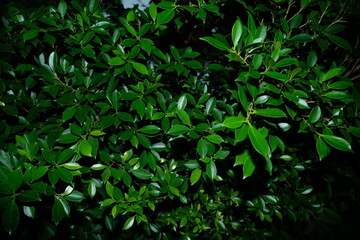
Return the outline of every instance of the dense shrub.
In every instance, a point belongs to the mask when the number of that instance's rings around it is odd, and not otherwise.
[[[321,239],[344,238],[354,232],[359,211],[359,173],[358,152],[360,131],[359,120],[360,96],[357,87],[358,62],[356,26],[346,21],[356,18],[357,1],[290,0],[286,1],[226,1],[222,0],[174,1],[154,1],[145,9],[124,9],[119,1],[78,0],[63,1],[4,3],[1,32],[0,89],[0,207],[2,214],[2,235],[16,239],[263,239]]]

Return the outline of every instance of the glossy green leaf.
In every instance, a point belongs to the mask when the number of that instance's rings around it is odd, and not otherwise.
[[[130,229],[133,225],[135,220],[135,216],[134,216],[130,217],[130,218],[125,221],[127,222],[125,222],[123,227],[122,230],[126,230]]]
[[[62,18],[64,18],[65,15],[67,10],[67,5],[65,1],[61,0],[58,6],[58,11],[59,11]]]
[[[92,153],[92,147],[90,143],[86,140],[82,140],[79,145],[79,149],[82,155],[90,157],[93,155],[91,155]]]
[[[282,73],[277,72],[267,71],[268,72],[264,72],[263,74],[271,78],[279,80],[284,82],[289,80],[289,77],[286,75]]]
[[[295,64],[299,61],[295,58],[285,58],[277,62],[274,66],[274,67],[279,68],[290,66]]]
[[[34,219],[35,217],[35,207],[31,206],[23,206],[23,211],[26,216]]]
[[[109,62],[110,65],[117,66],[122,65],[126,62],[125,61],[123,58],[119,57],[113,57],[115,58],[111,58]]]
[[[181,125],[177,124],[179,125],[175,125],[171,127],[167,133],[170,135],[180,135],[186,133],[190,131],[190,128],[186,127],[188,126]]]
[[[342,70],[342,68],[334,68],[330,70],[321,78],[321,82],[327,81],[327,80],[331,79],[339,74]]]
[[[215,162],[212,159],[208,164],[207,162],[206,169],[206,173],[208,177],[212,180],[215,179],[215,178],[217,174],[217,170]]]
[[[328,135],[321,135],[321,136],[325,141],[327,143],[331,146],[340,150],[345,151],[352,152],[352,150],[351,146],[349,142],[343,138],[337,137],[338,136]]]
[[[200,168],[196,168],[198,169],[193,170],[191,174],[190,179],[191,185],[193,185],[198,182],[202,174],[202,170]]]
[[[149,125],[145,126],[137,130],[140,132],[148,134],[156,134],[161,131],[161,128],[155,125]]]
[[[149,75],[147,67],[144,64],[136,62],[131,62],[132,65],[134,69],[140,73],[145,75]]]
[[[37,37],[39,33],[39,31],[37,30],[28,30],[28,31],[24,33],[23,38],[23,42],[25,42],[32,39]]]
[[[303,34],[300,34],[296,35],[289,39],[291,41],[297,42],[300,43],[304,43],[313,41],[314,39],[313,37],[307,34],[301,33]]]
[[[256,109],[254,110],[254,114],[261,116],[272,118],[286,118],[286,114],[281,109],[275,108],[268,108],[264,109]]]
[[[173,19],[175,15],[175,11],[172,9],[168,9],[166,10],[165,10],[157,14],[157,23],[158,25],[165,24],[169,22]]]
[[[255,169],[255,166],[251,158],[249,156],[249,159],[248,157],[244,163],[243,168],[243,179],[244,179],[251,176],[253,173]]]
[[[317,61],[317,55],[315,51],[311,51],[308,56],[307,59],[307,66],[311,68],[311,67],[315,66],[315,65]]]
[[[321,110],[319,106],[315,106],[311,111],[309,115],[309,119],[311,123],[317,123],[315,122],[319,121],[320,118],[322,114]]]
[[[157,7],[155,3],[153,2],[152,1],[149,7],[149,13],[151,17],[154,21],[156,21],[157,15]]]
[[[210,113],[214,108],[216,104],[216,99],[217,98],[213,97],[211,98],[207,101],[206,106],[204,113],[205,115],[209,115]]]
[[[265,159],[270,159],[271,155],[270,147],[269,147],[268,143],[265,138],[258,129],[257,129],[251,125],[249,125],[248,135],[250,139],[252,145],[257,152],[264,156]]]
[[[197,151],[199,154],[201,158],[205,158],[208,152],[208,149],[206,139],[205,141],[202,137],[198,142],[197,147]]]
[[[90,132],[90,136],[91,135],[96,137],[105,135],[106,133],[100,130],[94,130]]]
[[[137,170],[133,170],[132,172],[134,175],[135,176],[140,179],[145,180],[152,178],[152,174],[147,170],[143,169],[135,169]]]
[[[216,48],[221,49],[219,50],[224,50],[229,51],[230,49],[223,43],[219,40],[212,37],[202,37],[199,39],[207,42]]]
[[[327,35],[326,35],[330,40],[331,41],[337,45],[345,49],[349,50],[353,49],[352,48],[349,42],[345,39],[341,37],[329,34]]]
[[[77,170],[82,168],[83,167],[79,164],[74,162],[68,162],[70,163],[65,163],[58,166],[60,166],[70,170]]]
[[[236,155],[235,160],[234,166],[243,165],[247,160],[248,162],[249,157],[250,159],[251,157],[249,150],[246,149],[244,152],[238,155]]]
[[[191,125],[191,123],[189,115],[184,110],[178,109],[177,108],[177,112],[176,110],[178,116],[182,121],[184,123],[188,125]]]
[[[177,103],[177,108],[181,110],[184,110],[187,104],[187,99],[186,95],[184,95],[180,97]]]
[[[238,44],[239,40],[240,40],[242,35],[243,29],[242,25],[239,19],[237,20],[236,20],[232,28],[232,39],[234,47],[236,47]]]
[[[88,6],[90,13],[94,13],[98,7],[99,1],[97,0],[89,0],[88,5]]]
[[[239,116],[237,117],[230,117],[226,118],[222,124],[224,126],[228,128],[235,129],[235,128],[239,128],[245,121],[245,119],[243,117]]]
[[[209,135],[205,136],[205,137],[208,141],[213,143],[218,144],[222,143],[224,141],[222,137],[216,134],[213,134]]]
[[[320,161],[321,160],[327,156],[329,151],[329,148],[321,137],[318,137],[316,141],[316,147],[319,157]]]
[[[348,97],[348,94],[346,92],[340,91],[329,91],[331,92],[327,92],[323,94],[323,96],[334,99],[342,99]]]

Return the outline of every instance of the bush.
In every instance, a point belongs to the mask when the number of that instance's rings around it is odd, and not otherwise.
[[[349,1],[249,1],[154,1],[145,9],[124,9],[119,1],[78,0],[70,1],[48,1],[49,6],[39,1],[25,7],[22,2],[5,4],[0,49],[0,106],[0,207],[3,233],[15,239],[233,239],[332,239],[345,238],[356,230],[356,220],[359,213],[359,164],[357,160],[360,131],[359,121],[360,95],[357,89],[357,53],[353,47],[358,36],[350,34],[356,25],[342,23],[356,16],[357,3]]]

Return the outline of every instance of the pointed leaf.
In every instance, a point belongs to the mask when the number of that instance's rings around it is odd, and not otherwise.
[[[10,236],[14,232],[18,225],[19,221],[19,210],[17,205],[13,199],[5,208],[2,215],[2,219],[3,227],[7,233],[8,232]]]
[[[91,155],[92,151],[92,147],[88,141],[86,140],[82,140],[79,145],[79,148],[82,155],[90,157],[93,155]]]
[[[258,129],[257,129],[251,125],[249,125],[249,127],[248,134],[252,145],[257,152],[264,156],[265,159],[270,159],[271,155],[270,147],[269,147],[268,143],[265,138]]]
[[[327,143],[331,146],[340,150],[345,151],[352,152],[352,150],[351,146],[349,142],[343,138],[337,137],[338,136],[328,135],[321,135],[321,136],[326,142]]]
[[[315,122],[319,121],[320,118],[322,114],[321,110],[319,106],[315,106],[311,111],[309,117],[310,122],[313,123],[317,123]]]
[[[137,170],[133,170],[132,172],[134,175],[135,176],[140,179],[145,180],[152,178],[152,174],[147,170],[143,169],[135,169]]]
[[[281,109],[275,108],[269,108],[265,109],[256,109],[254,110],[254,114],[261,116],[273,118],[286,118],[286,114]]]
[[[243,117],[239,116],[237,117],[230,117],[226,118],[222,124],[224,126],[228,128],[235,129],[235,128],[239,128],[245,121],[245,119]]]
[[[202,40],[203,40],[207,42],[216,48],[221,49],[219,50],[224,50],[229,51],[230,49],[223,43],[219,40],[212,37],[203,37],[199,39]]]
[[[202,172],[203,171],[199,168],[198,168],[194,170],[193,170],[191,174],[190,179],[191,185],[193,185],[197,182],[198,182],[201,176]]]
[[[128,219],[127,220],[124,225],[122,230],[127,230],[131,228],[134,223],[135,217],[134,215],[133,217],[131,217]]]
[[[243,168],[243,179],[244,179],[251,176],[253,173],[255,169],[255,166],[251,158],[252,157],[248,157],[244,163]]]
[[[237,46],[240,39],[241,39],[242,31],[243,33],[243,28],[241,23],[239,19],[237,19],[232,28],[232,40],[235,48]]]
[[[172,9],[169,9],[165,10],[157,14],[157,23],[158,25],[165,24],[171,21],[175,15],[175,11]]]
[[[206,173],[211,180],[215,179],[215,178],[217,174],[217,170],[215,162],[212,160],[211,159],[209,163],[207,163],[206,169]]]

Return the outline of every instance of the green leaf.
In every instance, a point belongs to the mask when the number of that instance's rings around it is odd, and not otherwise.
[[[249,127],[248,134],[252,145],[257,152],[264,156],[265,159],[269,160],[271,156],[271,152],[268,143],[265,138],[258,129],[257,129],[251,125],[249,125]]]
[[[239,19],[237,20],[236,20],[232,28],[232,39],[234,47],[236,47],[237,46],[239,41],[241,38],[243,30],[243,27]]]
[[[235,161],[234,166],[243,165],[247,160],[248,162],[249,157],[250,159],[251,157],[250,153],[248,149],[247,148],[244,152],[239,155],[238,154],[235,158]]]
[[[13,193],[14,193],[18,190],[21,185],[23,181],[23,174],[20,168],[17,168],[17,169],[13,171],[8,174],[7,185],[9,186]]]
[[[70,170],[77,170],[82,168],[83,167],[79,164],[74,162],[69,162],[71,163],[65,163],[58,166],[60,166]]]
[[[41,167],[37,167],[34,171],[32,175],[32,181],[35,181],[39,179],[47,172],[49,167],[47,166],[39,166]]]
[[[67,5],[65,1],[61,0],[58,6],[58,11],[59,11],[62,18],[64,18],[65,15],[67,10]]]
[[[14,232],[18,225],[19,221],[19,210],[17,205],[13,199],[5,208],[2,215],[2,221],[4,230],[10,234],[8,235],[12,235],[13,231]]]
[[[89,0],[88,6],[90,13],[94,13],[96,10],[98,6],[99,2],[98,0]]]
[[[319,159],[321,160],[326,157],[329,151],[329,147],[326,144],[321,137],[318,137],[316,141],[316,148],[319,155]]]
[[[327,92],[323,94],[323,96],[334,99],[342,99],[348,97],[348,94],[346,92],[340,91],[329,91],[331,92]]]
[[[25,32],[23,36],[23,42],[27,42],[25,41],[30,40],[38,36],[39,32],[38,30],[30,30],[26,32]]]
[[[128,219],[126,221],[124,225],[122,230],[126,230],[130,229],[133,225],[134,224],[135,216],[133,216]]]
[[[92,179],[91,179],[88,186],[88,193],[91,199],[92,198],[95,196],[96,192],[96,188],[95,181]]]
[[[55,197],[55,202],[52,208],[52,218],[54,221],[57,226],[66,214],[63,206],[59,200],[59,198],[57,197]]]
[[[171,193],[172,193],[177,196],[180,196],[180,193],[178,188],[174,187],[170,187],[169,189]]]
[[[171,127],[167,133],[167,134],[172,135],[180,135],[186,133],[190,131],[190,130],[191,129],[186,126],[178,124],[179,125],[175,125]]]
[[[172,9],[169,9],[165,10],[157,14],[157,23],[158,25],[165,24],[171,21],[175,15],[175,11]]]
[[[34,219],[35,217],[35,207],[31,206],[23,206],[23,211],[26,216]]]
[[[314,39],[313,37],[307,34],[299,34],[297,35],[296,35],[289,39],[291,41],[297,42],[300,43],[304,43],[313,41]]]
[[[353,82],[350,80],[346,80],[344,81],[338,81],[333,83],[329,85],[329,88],[334,89],[345,89],[349,88],[353,86]]]
[[[227,117],[222,124],[224,126],[228,128],[229,128],[233,129],[238,128],[245,122],[245,118],[241,116],[236,116],[238,117]]]
[[[211,142],[217,144],[222,143],[224,141],[222,137],[216,134],[213,134],[205,136],[206,139]]]
[[[197,147],[197,151],[202,159],[205,158],[208,152],[207,142],[203,138],[199,138],[201,139],[198,142]]]
[[[338,67],[340,68],[334,68],[330,70],[321,78],[321,82],[327,81],[328,80],[338,75],[342,70],[342,68]]]
[[[123,58],[119,57],[113,57],[115,58],[111,58],[109,62],[110,65],[117,66],[122,65],[126,62],[125,61]]]
[[[203,171],[199,168],[198,168],[194,170],[193,170],[191,174],[190,179],[191,185],[193,185],[197,182],[198,182],[201,176],[202,172]]]
[[[190,160],[185,163],[184,164],[188,169],[192,169],[199,168],[200,166],[199,162],[195,160]]]
[[[206,106],[204,113],[205,115],[209,115],[212,110],[214,109],[216,103],[216,99],[217,98],[213,97],[211,98],[207,101]]]
[[[140,132],[148,134],[155,134],[159,132],[160,130],[161,132],[161,128],[155,125],[149,125],[145,126],[137,130]]]
[[[357,137],[360,138],[360,127],[351,127],[350,126],[349,131]]]
[[[315,122],[319,121],[320,118],[322,114],[321,110],[319,106],[315,106],[311,111],[309,115],[309,119],[311,123],[317,123]]]
[[[149,13],[152,19],[155,21],[157,17],[157,8],[156,4],[153,3],[155,2],[151,2],[151,3],[149,7]]]
[[[298,63],[298,60],[295,58],[285,58],[277,62],[274,66],[276,68],[286,67]]]
[[[179,99],[177,105],[177,109],[184,110],[187,104],[187,100],[186,95],[182,95]]]
[[[152,174],[148,171],[144,169],[135,169],[137,170],[133,170],[132,172],[134,175],[135,176],[140,179],[145,180],[152,178]]]
[[[268,71],[266,72],[261,73],[271,78],[279,80],[285,82],[285,81],[289,81],[289,79],[288,75],[287,75],[277,72]]]
[[[177,108],[177,112],[176,110],[178,116],[182,121],[184,123],[188,125],[191,125],[191,123],[189,115],[184,110],[178,109]]]
[[[102,130],[94,130],[90,132],[90,135],[98,137],[98,136],[102,136],[106,134],[107,133],[100,131]]]
[[[211,37],[203,37],[199,39],[207,42],[216,48],[221,49],[219,50],[224,50],[229,51],[230,49],[223,43],[219,40]]]
[[[32,202],[40,200],[40,198],[37,192],[36,192],[32,190],[26,190],[21,192],[18,199],[22,202]]]
[[[254,114],[261,116],[272,118],[286,118],[286,114],[281,109],[275,108],[269,108],[265,109],[256,109],[254,110]]]
[[[91,156],[92,151],[92,147],[90,143],[86,140],[82,140],[79,145],[79,149],[81,154],[85,156],[91,157],[92,155]]]
[[[247,157],[245,161],[243,167],[243,179],[244,179],[251,176],[253,173],[255,169],[255,166],[253,162],[251,157]]]
[[[344,151],[352,152],[352,149],[350,143],[346,140],[342,138],[336,136],[330,135],[320,135],[326,142],[327,143],[331,146],[337,149]]]
[[[215,178],[217,174],[217,169],[214,161],[212,160],[211,159],[209,163],[207,163],[206,168],[206,173],[211,180],[215,179]]]
[[[147,75],[149,75],[147,68],[145,65],[137,62],[131,62],[131,63],[135,70],[142,74]]]
[[[352,50],[352,48],[348,41],[341,37],[329,34],[327,35],[326,35],[330,40],[331,41],[337,45],[343,48],[348,50]]]
[[[315,66],[315,65],[317,61],[317,55],[315,51],[311,51],[308,56],[307,61],[307,65],[309,68]]]

